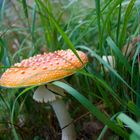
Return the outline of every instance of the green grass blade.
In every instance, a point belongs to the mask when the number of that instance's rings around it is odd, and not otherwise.
[[[122,105],[126,104],[126,101],[124,101],[119,97],[117,93],[115,93],[115,91],[103,80],[97,77],[97,76],[90,73],[84,72],[86,71],[80,70],[82,71],[78,71],[79,73],[89,77],[93,79],[94,81],[95,79],[95,82],[108,91],[109,91],[114,98],[114,100],[115,98],[117,102]]]
[[[124,57],[122,53],[119,49],[111,38],[112,37],[107,37],[107,39],[106,39],[108,44],[109,44],[110,47],[113,51],[116,56],[120,62],[120,63],[126,67],[127,67],[127,69],[131,75],[131,67],[128,62],[126,58],[127,57]]]
[[[107,95],[105,90],[101,88],[102,87],[97,84],[96,87],[97,85],[98,89],[100,92],[103,98],[103,100],[106,106],[111,109],[111,110],[113,114],[113,109],[114,111],[113,106],[114,108],[112,101],[110,101],[109,95],[108,93]],[[117,98],[117,99],[119,98],[113,95],[113,97]],[[112,93],[115,94],[116,96],[116,93]],[[97,83],[98,83],[98,82],[97,81]],[[102,83],[103,85],[103,82]],[[104,84],[104,86],[105,86],[105,85]],[[107,89],[107,88],[106,87],[106,89]]]
[[[100,0],[95,0],[96,6],[97,22],[98,28],[99,44],[99,48],[101,49],[99,49],[102,53],[102,39],[101,26],[101,17],[100,13],[101,15],[100,4]]]
[[[130,136],[130,140],[139,140],[140,138],[140,137],[139,137],[133,132]]]
[[[46,6],[39,0],[40,1],[35,1],[41,5],[41,7],[45,10],[44,13],[46,11],[52,21],[52,22],[55,26],[59,32],[62,36],[68,46],[73,52],[81,62],[82,64],[82,62],[79,56],[76,51],[74,46],[66,34],[59,25],[56,21],[52,14],[51,14],[47,8],[48,7],[44,7]]]
[[[121,13],[122,5],[120,3],[119,8],[119,12],[117,25],[116,38],[117,46],[118,44],[120,31],[121,19]]]
[[[1,54],[2,58],[3,56],[2,63],[3,63],[5,67],[10,67],[11,63],[11,61],[8,54],[9,52],[8,53],[8,48],[6,40],[5,40],[1,38],[0,40],[0,44],[3,52],[3,55],[1,51]]]
[[[6,1],[7,0],[3,0],[2,5],[0,11],[0,21],[3,22],[4,18],[5,7]]]
[[[24,13],[26,18],[28,19],[29,15],[28,17],[28,6],[26,0],[22,0],[22,2]]]
[[[104,136],[108,129],[108,127],[109,126],[105,125],[97,139],[98,140],[102,140]],[[111,117],[112,122],[118,115],[119,114],[121,114],[119,113],[121,112],[117,113]]]
[[[140,74],[137,82],[137,90],[138,96],[136,98],[136,104],[139,109],[140,107]]]
[[[4,103],[4,108],[6,106],[7,109],[10,113],[10,107],[7,101],[3,98],[2,94],[0,94],[0,97],[3,103]]]
[[[107,24],[109,21],[112,14],[117,7],[117,6],[121,4],[123,0],[114,0],[116,1],[112,0],[110,3],[111,7],[109,9],[107,14],[106,15],[105,20],[103,24],[103,29],[102,34],[103,34],[107,25]],[[108,8],[107,6],[106,9]],[[104,11],[105,13],[105,10]]]
[[[120,49],[124,43],[126,38],[126,34],[128,21],[131,16],[131,12],[136,0],[131,0],[126,10],[123,23],[123,27],[120,35],[119,44]]]
[[[14,101],[12,108],[11,115],[11,119],[10,117],[11,123],[11,124],[14,124],[14,115],[17,101],[19,98],[20,97],[25,93],[35,87],[36,86],[32,86],[28,88],[27,88],[20,93],[16,98]],[[15,125],[12,125],[12,130],[15,140],[19,140],[20,139],[18,135],[14,126]]]
[[[127,105],[130,111],[136,116],[140,118],[140,108],[137,106],[131,101],[129,101]]]
[[[2,59],[4,55],[4,43],[2,39],[0,37],[0,60],[2,63]]]
[[[110,70],[121,82],[122,80],[122,84],[123,83],[137,95],[137,94],[133,88],[129,86],[129,85],[117,72],[106,62],[95,52],[91,50],[91,49],[84,46],[78,46],[78,47],[86,50],[90,52],[91,56],[95,57],[98,61]]]
[[[53,82],[53,84],[60,87],[64,89],[77,100],[87,109],[92,113],[92,115],[96,116],[97,118],[98,119],[103,123],[105,124],[116,133],[121,136],[125,138],[128,138],[128,133],[123,130],[119,127],[113,122],[103,113],[95,106],[90,102],[82,95],[70,86],[64,83],[58,81],[54,81],[56,82]]]
[[[124,123],[132,130],[133,130],[134,133],[139,136],[140,139],[140,125],[139,125],[133,120],[128,116],[123,113],[122,113],[120,114],[119,114],[117,118],[118,118]]]
[[[51,48],[51,34],[49,30],[49,25],[47,20],[47,16],[46,18],[45,16],[41,14],[43,12],[44,14],[42,7],[41,9],[40,3],[36,2],[37,8],[38,6],[38,11],[40,14],[39,13],[41,21],[44,35],[45,36],[45,40],[48,47],[49,48]]]
[[[36,40],[34,35],[35,31],[35,27],[36,15],[36,4],[34,2],[32,13],[32,18],[31,31],[32,41],[32,45],[33,51],[31,52],[31,56],[33,54],[36,49],[35,48],[35,42]]]

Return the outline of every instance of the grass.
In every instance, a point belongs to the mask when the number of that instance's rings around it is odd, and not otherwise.
[[[139,81],[140,74],[138,58],[140,48],[139,41],[135,41],[139,34],[140,27],[139,22],[139,17],[140,3],[136,0],[131,0],[127,1],[123,0],[119,0],[89,1],[89,5],[84,3],[84,1],[57,1],[53,2],[48,0],[43,1],[37,0],[32,4],[25,0],[14,2],[9,2],[5,0],[1,6],[0,17],[0,58],[1,74],[9,67],[15,63],[19,62],[23,59],[45,51],[46,52],[62,49],[67,49],[69,48],[78,56],[75,49],[79,49],[83,51],[88,55],[89,61],[85,68],[72,76],[65,78],[70,85],[60,82],[52,82],[55,84],[65,89],[68,95],[64,100],[69,102],[69,110],[75,121],[81,116],[84,116],[76,121],[75,123],[78,138],[101,139],[105,137],[113,139],[113,137],[125,139],[140,138],[138,130],[140,128],[139,124],[140,116],[140,96],[139,91],[140,79]],[[36,88],[7,89],[0,86],[0,102],[1,106],[0,129],[0,139],[27,139],[45,139],[46,136],[49,139],[56,139],[61,136],[59,134],[60,130],[55,117],[49,106],[37,103],[32,100],[32,95],[35,89]],[[99,129],[97,134],[94,136],[84,130],[84,123],[93,122],[99,126],[99,120],[103,129]],[[105,55],[111,55],[115,57],[115,67],[111,67],[108,62],[104,61],[101,57]],[[127,51],[131,46],[132,50],[128,54]],[[104,69],[108,67],[108,72]],[[83,114],[87,114],[86,118]],[[42,133],[38,130],[41,129]],[[9,13],[9,9],[12,11]]]

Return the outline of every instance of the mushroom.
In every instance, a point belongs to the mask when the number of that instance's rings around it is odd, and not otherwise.
[[[39,86],[35,92],[33,96],[33,99],[37,101],[42,103],[45,102],[45,103],[49,102],[53,109],[57,117],[59,123],[62,130],[62,140],[75,140],[76,138],[76,133],[74,130],[74,125],[70,122],[72,122],[72,120],[70,116],[62,99],[64,95],[64,91],[56,86],[52,86],[52,85],[48,83],[50,82],[61,79],[70,75],[71,75],[80,69],[84,67],[87,62],[87,57],[84,53],[80,51],[76,51],[81,61],[80,61],[74,53],[69,49],[67,50],[62,50],[56,51],[52,53],[46,53],[37,55],[21,61],[20,63],[17,63],[12,67],[6,70],[3,74],[0,79],[0,85],[6,87],[18,88],[23,87],[32,86],[34,85]]]
[[[106,55],[102,56],[102,59],[113,68],[115,68],[115,57],[110,55],[104,56]],[[106,72],[109,72],[109,70],[105,65],[104,67]]]

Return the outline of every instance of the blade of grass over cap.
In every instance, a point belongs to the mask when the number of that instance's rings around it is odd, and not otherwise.
[[[59,81],[55,81],[54,83],[53,81],[53,84],[60,87],[64,89],[77,100],[87,109],[92,113],[92,115],[96,116],[97,118],[98,119],[103,123],[105,124],[116,133],[121,136],[125,138],[128,138],[128,133],[123,130],[113,122],[103,113],[95,106],[86,98],[73,88],[70,86],[64,83]]]

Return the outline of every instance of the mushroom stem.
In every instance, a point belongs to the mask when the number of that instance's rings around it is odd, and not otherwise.
[[[74,124],[70,123],[72,122],[72,119],[69,114],[66,108],[66,106],[61,98],[61,96],[57,95],[56,95],[45,87],[46,86],[42,86],[38,87],[33,96],[33,99],[39,102],[45,102],[45,103],[49,102],[53,109],[55,113],[59,123],[60,127],[62,130],[62,140],[76,140],[76,133],[74,129]]]
[[[59,99],[57,100],[56,100],[50,103],[56,115],[59,122],[60,127],[62,130],[62,140],[75,140],[76,138],[76,134],[75,132],[73,123],[71,123],[72,121],[72,119],[69,114],[66,108],[66,106],[63,101],[64,100]]]

